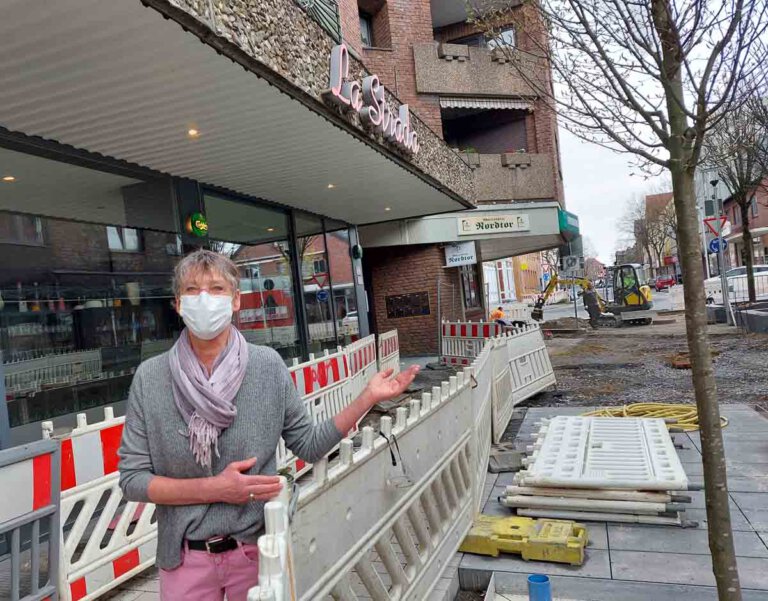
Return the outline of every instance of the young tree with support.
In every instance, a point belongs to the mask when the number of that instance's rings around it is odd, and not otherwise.
[[[677,223],[677,239],[685,286],[687,339],[692,365],[692,376],[700,423],[710,547],[719,600],[738,601],[742,599],[732,533],[725,460],[715,379],[708,336],[694,176],[700,163],[705,137],[739,106],[745,82],[754,82],[764,74],[767,55],[763,40],[768,22],[768,4],[763,0],[525,0],[513,10],[488,8],[487,3],[469,1],[470,18],[495,44],[494,52],[502,52],[534,94],[556,110],[561,123],[580,138],[632,155],[641,167],[657,174],[666,171],[671,177]],[[519,19],[517,30],[525,33],[516,47],[500,42],[500,26]]]
[[[765,124],[761,122],[761,117],[764,112],[764,101],[752,90],[743,103],[724,117],[716,128],[712,129],[707,136],[704,148],[704,161],[707,166],[713,168],[728,190],[731,199],[736,205],[740,213],[744,251],[744,260],[747,272],[748,298],[750,303],[756,302],[756,290],[754,276],[754,260],[753,243],[750,225],[752,208],[756,192],[768,188],[768,131]]]

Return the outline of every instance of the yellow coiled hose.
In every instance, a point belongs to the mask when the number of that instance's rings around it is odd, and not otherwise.
[[[696,406],[688,404],[641,403],[637,403],[616,407],[608,407],[585,413],[584,416],[607,417],[661,418],[667,420],[667,426],[671,429],[686,431],[695,431],[699,429],[698,415]],[[727,418],[721,416],[721,428],[727,427],[728,423]]]

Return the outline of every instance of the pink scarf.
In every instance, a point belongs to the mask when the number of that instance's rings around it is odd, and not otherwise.
[[[232,325],[227,346],[214,363],[210,378],[194,353],[186,328],[170,351],[169,358],[175,404],[187,424],[191,450],[200,466],[210,468],[212,464],[212,449],[218,455],[218,438],[222,431],[231,425],[237,412],[234,400],[244,379],[249,358],[248,345],[241,333]]]

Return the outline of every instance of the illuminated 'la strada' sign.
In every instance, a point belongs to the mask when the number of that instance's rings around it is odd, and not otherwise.
[[[335,103],[343,108],[357,112],[363,125],[382,135],[388,140],[407,152],[415,154],[419,151],[418,134],[411,129],[409,106],[405,104],[401,105],[397,111],[393,110],[385,99],[385,89],[376,74],[364,78],[362,82],[349,79],[349,53],[345,43],[333,47],[330,63],[330,85],[328,90],[323,93],[324,98]]]

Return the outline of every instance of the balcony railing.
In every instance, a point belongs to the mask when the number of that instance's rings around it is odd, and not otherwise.
[[[545,154],[515,153],[494,154],[462,153],[462,157],[473,170],[475,177],[475,202],[499,201],[546,200],[556,198],[554,163],[552,156]]]
[[[509,53],[485,48],[435,42],[426,44],[415,45],[413,50],[415,63],[417,92],[443,95],[492,96],[496,97],[513,96],[535,96],[534,91],[520,74],[518,66],[511,65],[509,61]]]
[[[319,24],[329,33],[336,42],[341,42],[341,29],[338,5],[337,0],[293,0],[303,9]]]

